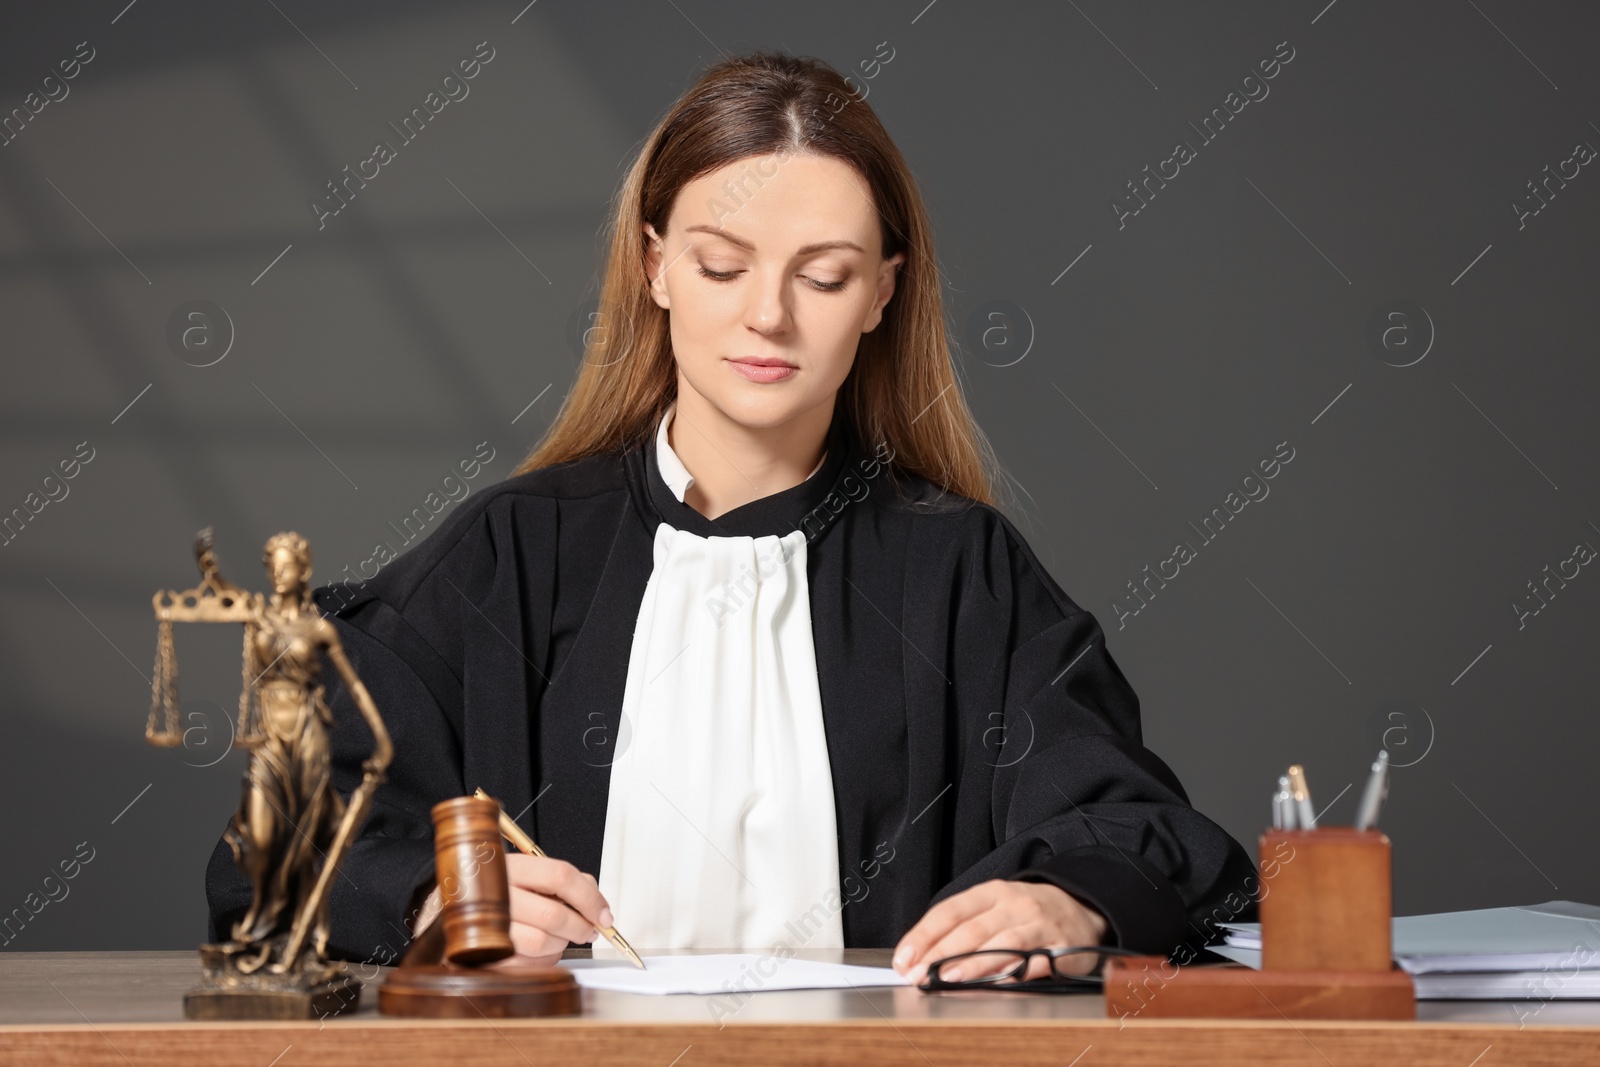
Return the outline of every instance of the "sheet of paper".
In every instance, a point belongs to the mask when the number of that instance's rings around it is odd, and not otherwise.
[[[703,955],[642,956],[646,969],[642,971],[626,960],[598,959],[563,960],[560,965],[571,969],[577,982],[585,988],[644,994],[721,994],[777,990],[855,988],[907,985],[911,982],[890,968],[866,967],[756,954],[711,954]]]

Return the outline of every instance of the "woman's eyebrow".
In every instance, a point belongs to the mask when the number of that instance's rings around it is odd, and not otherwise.
[[[755,251],[755,245],[751,242],[735,235],[721,228],[702,224],[687,226],[685,232],[704,232],[721,238],[748,251]],[[864,254],[864,249],[854,242],[846,240],[832,240],[805,245],[797,251],[796,255],[802,256],[833,249],[847,249]]]

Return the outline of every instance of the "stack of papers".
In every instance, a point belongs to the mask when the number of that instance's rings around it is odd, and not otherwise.
[[[1600,999],[1600,907],[1566,901],[1555,901],[1537,905],[1398,917],[1393,920],[1392,941],[1396,962],[1413,976],[1418,999]],[[1211,950],[1252,967],[1260,967],[1261,933],[1257,923],[1226,923],[1225,944]]]
[[[570,969],[580,986],[610,991],[647,994],[726,994],[753,991],[859,988],[910,985],[909,980],[892,969],[840,964],[756,954],[711,954],[703,955],[642,955],[646,970],[640,970],[627,960],[601,959],[562,960],[560,965]]]

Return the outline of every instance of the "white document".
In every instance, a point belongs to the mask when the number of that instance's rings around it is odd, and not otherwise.
[[[1559,970],[1544,968],[1526,970],[1441,972],[1431,971],[1412,973],[1415,992],[1418,1000],[1456,1000],[1479,999],[1508,1000],[1583,1000],[1600,999],[1600,970]],[[1253,969],[1261,969],[1261,950],[1224,944],[1208,946],[1209,950]]]
[[[1412,974],[1440,972],[1513,972],[1545,969],[1567,971],[1600,969],[1600,906],[1553,900],[1545,904],[1398,917],[1392,921],[1392,946],[1397,962]],[[1259,923],[1225,923],[1227,944],[1236,948],[1258,950],[1262,947]]]
[[[1600,999],[1600,907],[1563,900],[1536,905],[1397,917],[1392,922],[1392,945],[1397,964],[1412,975],[1418,999]],[[1208,947],[1214,952],[1253,968],[1260,969],[1261,935],[1258,923],[1226,923],[1226,944]]]
[[[910,985],[910,980],[890,968],[868,967],[755,954],[712,954],[702,955],[641,956],[647,968],[642,971],[627,960],[597,959],[562,960],[560,965],[571,970],[580,987],[643,994],[726,994],[778,990],[859,988]]]

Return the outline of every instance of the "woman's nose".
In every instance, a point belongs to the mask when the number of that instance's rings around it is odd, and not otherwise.
[[[790,316],[784,277],[779,273],[766,275],[760,278],[751,290],[745,311],[745,324],[751,329],[764,335],[782,332],[788,328]]]

